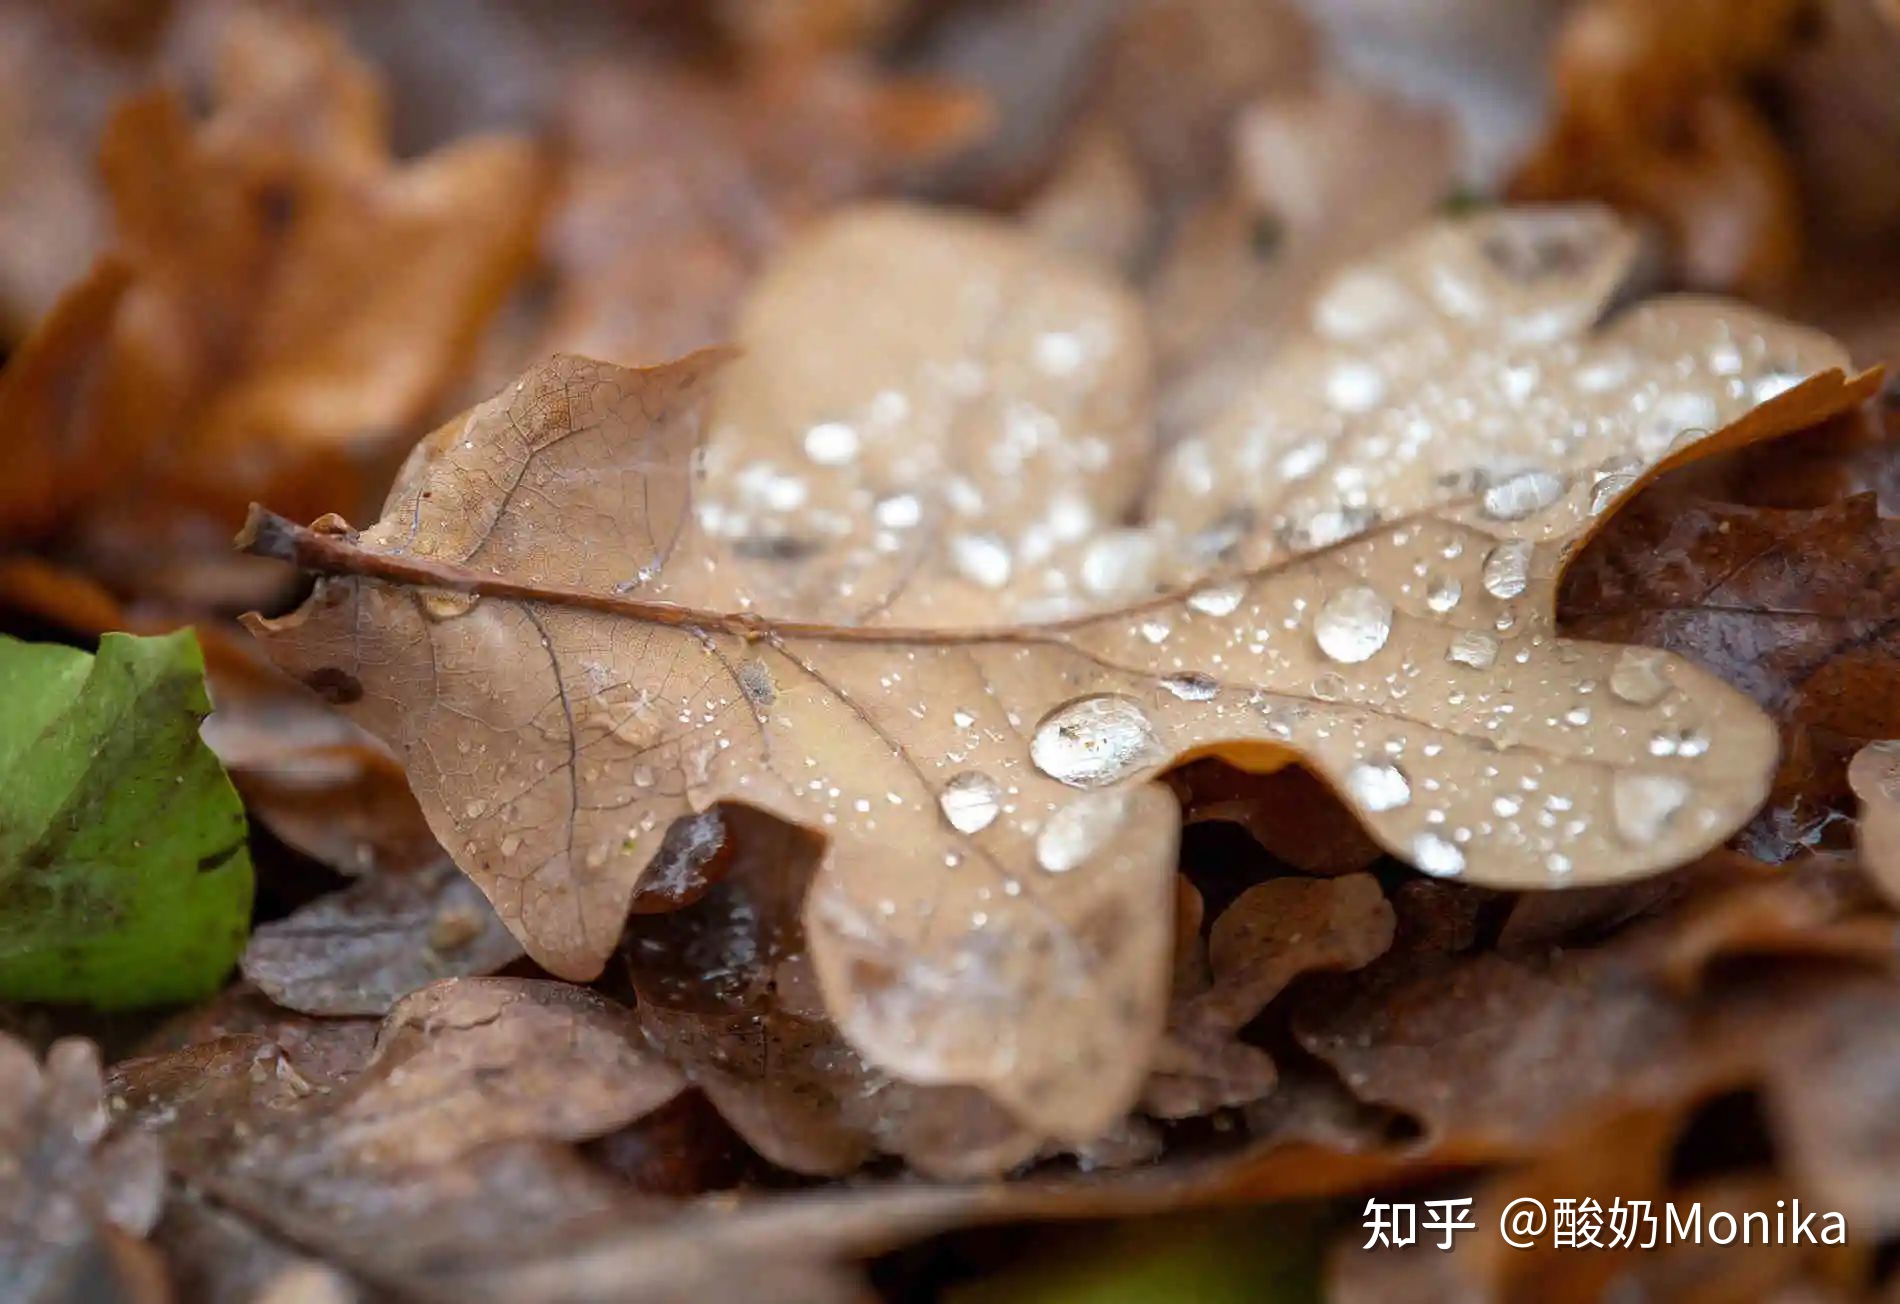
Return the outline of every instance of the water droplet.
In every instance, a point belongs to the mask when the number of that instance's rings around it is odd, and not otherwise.
[[[1668,775],[1621,772],[1615,776],[1612,786],[1612,805],[1617,832],[1627,841],[1640,845],[1653,842],[1687,801],[1690,794],[1689,785],[1682,779]]]
[[[1362,340],[1385,332],[1404,322],[1414,312],[1414,302],[1402,283],[1388,274],[1367,269],[1351,269],[1340,274],[1323,293],[1313,308],[1314,325],[1320,333],[1341,341]]]
[[[966,710],[959,709],[953,712],[952,719],[958,729],[968,729],[975,723],[976,717],[973,713]]]
[[[1458,580],[1448,578],[1435,581],[1428,589],[1426,596],[1427,607],[1434,612],[1441,614],[1450,612],[1459,604],[1462,594],[1462,586]]]
[[[878,524],[888,529],[904,529],[916,526],[921,521],[922,507],[917,497],[910,494],[898,494],[877,501],[874,512]]]
[[[1171,633],[1171,626],[1167,620],[1157,616],[1144,618],[1139,627],[1142,638],[1151,644],[1158,645],[1165,641]]]
[[[942,812],[952,827],[963,833],[972,834],[990,826],[1000,811],[1000,792],[997,783],[987,775],[977,771],[967,771],[950,778],[941,792],[939,802]]]
[[[464,813],[467,819],[478,819],[487,811],[487,803],[479,798],[468,802],[464,808]]]
[[[1609,687],[1615,696],[1634,705],[1645,706],[1655,703],[1668,691],[1669,685],[1663,673],[1667,655],[1655,649],[1627,648],[1621,652],[1609,678]]]
[[[1231,614],[1238,608],[1245,592],[1244,584],[1237,581],[1206,587],[1195,592],[1187,598],[1187,605],[1196,611],[1215,617],[1223,617]]]
[[[1561,497],[1566,487],[1566,480],[1561,476],[1545,470],[1530,470],[1516,473],[1488,487],[1483,493],[1482,504],[1484,515],[1493,520],[1512,521],[1519,520],[1546,509]]]
[[[1465,857],[1456,845],[1435,833],[1422,832],[1412,840],[1410,857],[1415,867],[1426,874],[1438,877],[1455,877],[1465,869]]]
[[[1599,515],[1610,508],[1640,477],[1643,467],[1638,460],[1627,458],[1611,458],[1595,470],[1589,511],[1594,515]]]
[[[1327,374],[1325,388],[1327,401],[1339,411],[1351,414],[1362,413],[1373,409],[1384,398],[1387,387],[1384,375],[1376,366],[1362,360],[1348,359],[1336,362]]]
[[[1390,634],[1393,610],[1390,602],[1372,588],[1356,586],[1338,592],[1326,600],[1315,620],[1314,629],[1320,648],[1329,658],[1342,663],[1362,663],[1383,648]]]
[[[1495,662],[1498,652],[1498,643],[1494,637],[1479,631],[1464,631],[1455,636],[1448,647],[1446,657],[1448,661],[1481,670],[1489,669]]]
[[[506,857],[513,857],[519,850],[523,839],[519,835],[511,833],[505,836],[499,844],[499,852]]]
[[[1156,539],[1147,531],[1132,529],[1118,529],[1105,532],[1091,541],[1083,555],[1080,571],[1084,588],[1097,597],[1130,596],[1152,589],[1159,550]]]
[[[1527,540],[1508,540],[1493,547],[1485,558],[1482,571],[1482,583],[1487,592],[1498,599],[1510,599],[1521,595],[1527,587],[1532,546]]]
[[[1219,693],[1219,683],[1208,675],[1196,671],[1165,676],[1160,682],[1162,687],[1174,696],[1185,701],[1207,701]]]
[[[955,536],[950,542],[952,561],[958,572],[971,581],[985,588],[1000,589],[1009,582],[1013,567],[1012,556],[1001,539],[991,534],[967,534]]]
[[[1053,814],[1038,833],[1035,846],[1038,865],[1048,873],[1065,873],[1085,863],[1113,838],[1122,823],[1124,804],[1119,794],[1090,793],[1071,801]]]
[[[1774,370],[1756,379],[1751,388],[1751,396],[1756,403],[1766,403],[1798,385],[1805,377],[1797,373],[1781,370]]]
[[[1076,699],[1053,710],[1038,725],[1031,743],[1031,759],[1045,774],[1071,786],[1087,788],[1110,784],[1166,758],[1151,722],[1134,699],[1116,695],[1097,695]]]
[[[480,600],[480,595],[436,589],[424,590],[421,602],[428,619],[439,622],[454,619],[464,615],[476,606]]]
[[[815,463],[828,466],[848,465],[857,455],[860,447],[860,438],[855,428],[843,422],[828,421],[813,425],[804,434],[803,445],[806,455]]]
[[[1388,763],[1359,762],[1348,771],[1345,782],[1348,792],[1362,808],[1375,812],[1389,811],[1406,805],[1411,800],[1411,786],[1405,773],[1398,766]]]
[[[1323,463],[1328,449],[1325,441],[1315,438],[1304,442],[1287,451],[1279,461],[1279,473],[1285,480],[1296,480],[1311,474]]]

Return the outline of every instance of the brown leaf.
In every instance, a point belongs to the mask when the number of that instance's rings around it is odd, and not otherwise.
[[[1678,653],[1706,667],[1754,698],[1782,727],[1782,759],[1767,806],[1745,830],[1738,845],[1760,859],[1780,862],[1806,848],[1845,845],[1852,805],[1846,770],[1853,753],[1875,740],[1900,735],[1900,637],[1889,615],[1900,600],[1900,525],[1879,516],[1871,493],[1807,510],[1786,510],[1710,500],[1664,483],[1643,494],[1587,548],[1568,574],[1559,609],[1562,627],[1577,636],[1646,644]]]
[[[129,286],[84,363],[87,384],[79,404],[33,394],[8,395],[60,419],[36,432],[62,460],[90,449],[131,450],[107,461],[85,498],[62,504],[85,536],[74,547],[133,587],[186,589],[199,598],[235,581],[175,553],[204,545],[201,517],[224,522],[257,493],[296,497],[312,512],[357,502],[380,443],[423,418],[470,355],[477,331],[527,260],[541,189],[539,163],[525,141],[497,137],[466,140],[410,163],[389,154],[375,79],[330,32],[304,21],[247,9],[225,26],[209,117],[197,122],[170,90],[146,91],[122,104],[106,128],[102,164]],[[97,298],[97,280],[77,293]]]
[[[1695,0],[1658,7],[1641,0],[1593,0],[1570,11],[1553,54],[1556,108],[1549,129],[1512,184],[1514,198],[1544,201],[1595,198],[1656,220],[1668,234],[1679,275],[1699,286],[1767,292],[1785,287],[1799,254],[1802,210],[1793,169],[1770,124],[1749,96],[1750,79],[1762,76],[1791,45],[1806,6],[1801,0]]]
[[[917,1087],[895,1080],[866,1064],[831,1025],[811,970],[801,913],[821,848],[812,836],[745,807],[722,810],[733,855],[719,880],[700,900],[668,914],[634,915],[620,944],[639,1000],[636,1013],[651,1043],[684,1071],[759,1154],[794,1171],[823,1175],[849,1173],[877,1152],[895,1153],[926,1172],[946,1176],[999,1171],[1033,1155],[1039,1143],[981,1095],[966,1088]]]
[[[1324,782],[1302,766],[1289,766],[1265,775],[1239,770],[1216,760],[1194,762],[1169,772],[1167,779],[1182,804],[1187,822],[1222,821],[1237,824],[1274,857],[1308,874],[1325,875],[1349,874],[1366,869],[1384,853]]]
[[[379,874],[254,929],[242,959],[242,974],[278,1003],[300,1012],[319,1015],[385,1015],[399,999],[441,978],[487,975],[519,959],[522,950],[475,886],[445,860],[422,871]]]
[[[151,1299],[138,1288],[145,1269],[137,1244],[157,1221],[163,1198],[163,1171],[156,1146],[147,1135],[116,1132],[105,1105],[98,1052],[91,1042],[71,1038],[53,1044],[42,1067],[24,1043],[0,1034],[0,1276],[11,1299],[29,1302],[76,1299],[87,1289],[121,1292],[126,1300]]]
[[[1206,989],[1177,999],[1143,1097],[1145,1108],[1164,1117],[1186,1117],[1257,1099],[1274,1085],[1273,1065],[1266,1054],[1238,1040],[1240,1032],[1301,973],[1357,969],[1373,961],[1390,946],[1395,918],[1375,878],[1364,873],[1323,880],[1279,878],[1246,890],[1215,919],[1207,948],[1212,981]]]
[[[800,225],[851,198],[873,191],[919,160],[949,152],[976,134],[985,120],[981,101],[945,85],[881,77],[870,67],[849,59],[771,59],[722,76],[675,64],[622,58],[570,71],[561,107],[561,129],[570,155],[545,242],[554,282],[552,301],[531,353],[576,352],[629,363],[653,363],[725,341],[743,293],[767,257]]]
[[[690,499],[689,461],[716,356],[639,372],[559,358],[423,446],[393,492],[382,523],[359,536],[332,519],[309,531],[260,513],[249,546],[331,574],[302,612],[253,625],[278,660],[400,750],[431,825],[542,965],[574,978],[599,972],[665,824],[721,800],[754,806],[830,838],[803,913],[812,969],[833,1023],[871,1064],[913,1084],[977,1086],[1042,1136],[1088,1141],[1126,1111],[1159,1033],[1170,950],[1175,809],[1153,776],[1177,756],[1213,753],[1264,770],[1299,755],[1347,797],[1376,840],[1432,873],[1527,888],[1642,876],[1706,851],[1754,809],[1773,751],[1767,722],[1735,692],[1681,662],[1555,637],[1552,592],[1564,558],[1645,470],[1769,435],[1859,400],[1871,381],[1843,382],[1826,341],[1713,304],[1655,304],[1590,329],[1623,269],[1629,241],[1597,214],[1500,215],[1427,229],[1366,272],[1399,316],[1352,317],[1354,344],[1303,341],[1265,379],[1273,435],[1337,432],[1316,456],[1341,489],[1277,495],[1235,553],[1257,568],[1126,609],[1046,624],[911,629],[820,624],[749,589],[764,564],[723,550]],[[1128,383],[1084,366],[1011,320],[973,403],[1037,385],[1051,347],[1076,389],[1041,389],[1073,411]],[[745,395],[799,403],[830,381],[758,352],[719,389],[720,440]],[[1190,538],[1233,509],[1231,495],[1196,490],[1190,454],[1164,485],[1161,533]],[[916,357],[925,375],[886,376],[883,350],[833,400],[897,385],[913,414],[972,340],[936,326],[952,354]],[[883,610],[967,611],[997,571],[965,550],[964,579],[896,589]],[[1755,393],[1717,378],[1725,342],[1755,374],[1820,374],[1743,418]],[[894,319],[864,313],[826,336],[831,367],[852,356],[844,329],[905,340],[922,305]],[[1254,486],[1259,442],[1237,426],[1197,454],[1238,459],[1222,489]],[[769,435],[798,437],[822,468],[846,439],[759,407]],[[924,458],[903,488],[954,510],[953,485]],[[835,574],[876,561],[878,539],[868,545],[823,556]],[[903,215],[958,248],[967,224]],[[1683,429],[1730,423],[1717,437],[1670,453]],[[874,467],[886,453],[855,431],[856,459]],[[1356,527],[1392,522],[1341,540],[1341,490]]]

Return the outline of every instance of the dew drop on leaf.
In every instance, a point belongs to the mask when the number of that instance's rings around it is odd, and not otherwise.
[[[1531,545],[1525,540],[1510,540],[1493,547],[1485,558],[1482,571],[1482,583],[1488,593],[1498,599],[1510,599],[1521,595],[1527,588]]]
[[[1239,582],[1231,582],[1202,588],[1189,596],[1187,603],[1194,610],[1211,616],[1222,617],[1232,614],[1238,607],[1244,595],[1245,585]]]
[[[1612,786],[1612,807],[1617,831],[1627,841],[1640,845],[1653,841],[1687,801],[1690,794],[1688,783],[1675,776],[1624,772],[1615,775]]]
[[[1662,673],[1664,654],[1651,649],[1627,648],[1620,654],[1609,678],[1611,692],[1622,700],[1635,705],[1652,705],[1668,691],[1668,683]]]
[[[1037,862],[1048,873],[1065,873],[1083,864],[1111,839],[1122,823],[1123,803],[1118,794],[1094,793],[1073,800],[1053,814],[1038,834],[1035,846]]]
[[[1411,800],[1411,788],[1408,778],[1398,766],[1381,762],[1362,762],[1353,766],[1346,776],[1346,788],[1357,804],[1369,811],[1378,812],[1390,811],[1406,805]]]
[[[952,827],[963,833],[974,834],[992,824],[1000,811],[1000,793],[996,781],[980,771],[965,771],[954,776],[944,786],[939,799],[940,808]]]
[[[1566,486],[1564,478],[1549,471],[1533,470],[1517,473],[1486,488],[1482,498],[1483,513],[1491,519],[1505,521],[1519,520],[1548,508],[1562,496]]]
[[[1417,835],[1412,841],[1410,859],[1421,872],[1438,877],[1453,877],[1461,873],[1465,866],[1465,857],[1456,845],[1435,833],[1425,832]]]
[[[1151,721],[1133,699],[1116,695],[1097,695],[1072,700],[1049,713],[1039,724],[1031,742],[1031,760],[1047,775],[1071,786],[1089,788],[1111,784],[1165,758]]]
[[[972,582],[989,589],[1001,589],[1008,583],[1013,569],[1012,558],[1005,544],[996,536],[988,534],[957,535],[950,541],[951,557],[957,571]]]
[[[1215,679],[1201,672],[1188,672],[1165,676],[1160,682],[1162,687],[1180,700],[1196,702],[1210,700],[1219,693],[1219,684]]]
[[[1314,630],[1321,650],[1334,661],[1351,664],[1366,661],[1384,647],[1390,634],[1393,610],[1390,602],[1376,591],[1363,585],[1339,591],[1326,600],[1315,620]]]

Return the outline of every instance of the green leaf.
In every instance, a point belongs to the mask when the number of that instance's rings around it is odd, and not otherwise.
[[[72,648],[0,638],[0,998],[127,1007],[188,1001],[214,992],[242,950],[248,928],[253,886],[243,807],[228,777],[198,732],[210,709],[201,650],[191,630],[161,637],[105,634],[96,657]]]

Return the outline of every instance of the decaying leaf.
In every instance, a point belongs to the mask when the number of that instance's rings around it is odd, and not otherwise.
[[[1739,846],[1760,859],[1779,862],[1814,846],[1844,846],[1852,804],[1846,775],[1850,756],[1875,740],[1900,735],[1900,635],[1889,616],[1900,599],[1900,526],[1880,515],[1874,493],[1858,494],[1804,510],[1724,502],[1664,483],[1610,523],[1566,577],[1559,624],[1571,634],[1665,648],[1703,665],[1754,698],[1782,727],[1782,756],[1767,806],[1742,833]]]
[[[667,823],[720,801],[750,806],[824,834],[828,844],[803,908],[810,965],[833,1023],[868,1062],[910,1084],[978,1087],[1039,1135],[1078,1143],[1099,1135],[1135,1097],[1160,1030],[1172,944],[1174,804],[1152,777],[1177,757],[1209,753],[1265,770],[1298,755],[1348,799],[1374,839],[1429,873],[1499,886],[1542,887],[1638,877],[1693,857],[1731,832],[1759,802],[1775,749],[1769,723],[1736,692],[1668,655],[1558,638],[1552,608],[1561,564],[1608,509],[1654,468],[1800,426],[1865,396],[1828,341],[1723,304],[1660,301],[1596,324],[1628,264],[1630,238],[1596,212],[1504,213],[1433,227],[1335,281],[1314,310],[1322,336],[1293,345],[1225,426],[1183,448],[1159,490],[1153,532],[1202,544],[1222,530],[1230,568],[1182,591],[1041,625],[854,626],[785,602],[757,559],[694,508],[690,459],[719,357],[703,354],[645,372],[559,357],[422,445],[371,530],[255,514],[247,544],[329,576],[298,614],[251,625],[281,663],[399,750],[431,826],[543,966],[572,978],[599,972]],[[957,413],[1040,391],[1026,429],[1058,434],[1034,409],[1082,413],[1130,383],[1091,364],[1102,293],[1087,288],[1064,320],[1003,311],[1004,329],[981,334],[863,312],[824,335],[832,359],[871,349],[865,375],[834,381],[756,351],[717,387],[718,440],[797,438],[809,463],[884,465],[848,400],[890,388],[917,414],[968,363]],[[963,549],[962,578],[894,588],[870,618],[899,607],[960,614],[1000,571],[1036,564],[993,535]],[[958,512],[957,489],[925,448],[900,484],[922,525]],[[870,472],[837,510],[875,513],[882,485]],[[866,548],[825,552],[819,569],[850,576]],[[879,535],[845,514],[839,532],[879,553]],[[956,528],[980,529],[990,503],[979,493]],[[943,440],[958,423],[932,414],[916,429]],[[969,237],[961,220],[943,220],[945,248]],[[1010,453],[1008,423],[978,455]],[[933,307],[961,324],[965,297]]]
[[[305,1013],[322,1015],[385,1014],[398,999],[441,978],[488,975],[519,958],[522,951],[476,887],[444,860],[423,870],[375,875],[254,930],[241,962],[244,975],[280,1005]]]
[[[42,1067],[26,1045],[0,1034],[0,1276],[10,1299],[35,1303],[79,1298],[87,1286],[103,1293],[114,1281],[135,1280],[145,1271],[143,1247],[138,1244],[158,1218],[165,1190],[158,1149],[149,1136],[115,1130],[106,1109],[98,1050],[89,1042],[72,1038],[53,1044]]]

